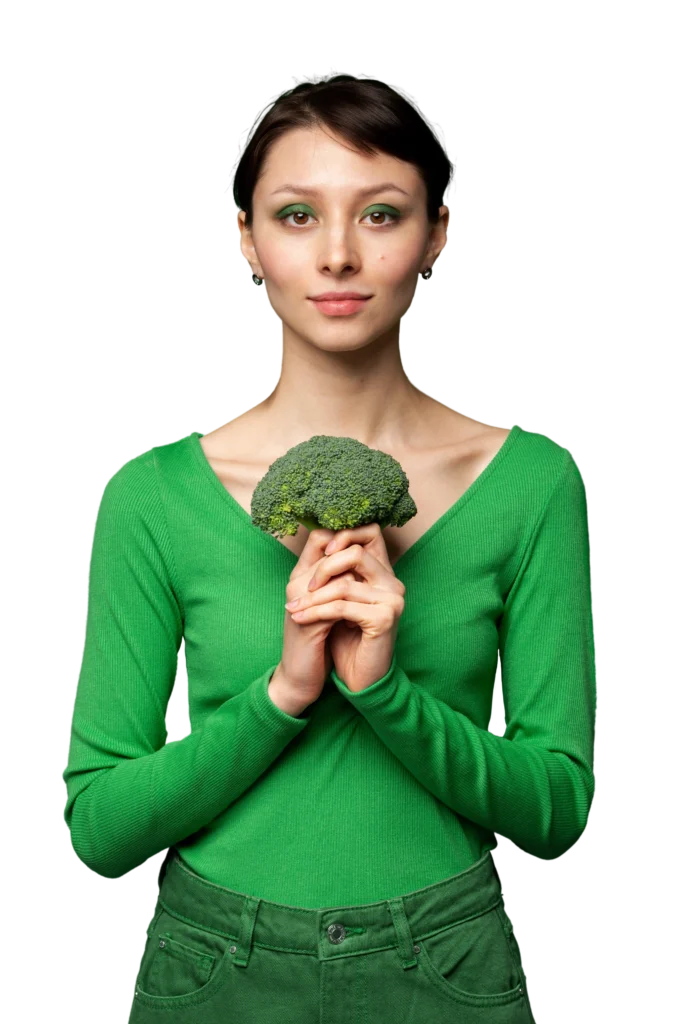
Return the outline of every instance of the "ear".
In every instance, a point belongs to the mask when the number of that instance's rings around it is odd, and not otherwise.
[[[449,251],[449,229],[451,225],[451,207],[445,202],[439,209],[439,219],[434,225],[429,233],[429,240],[427,249],[430,260],[433,265],[442,253]]]
[[[264,275],[257,256],[253,241],[253,237],[251,229],[246,224],[246,211],[240,210],[237,215],[238,226],[241,234],[240,247],[242,252],[250,266],[252,272],[263,278]]]

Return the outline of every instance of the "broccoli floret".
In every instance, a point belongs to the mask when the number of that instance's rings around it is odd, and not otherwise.
[[[418,512],[416,506],[408,491],[409,481],[399,462],[383,451],[370,448],[353,437],[316,435],[293,447],[273,462],[254,490],[251,505],[252,523],[263,531],[280,537],[296,535],[300,523],[311,530],[321,527],[336,531],[376,521],[381,526],[402,526]]]

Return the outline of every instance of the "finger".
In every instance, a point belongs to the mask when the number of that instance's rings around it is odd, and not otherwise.
[[[363,582],[362,578],[355,573],[351,568],[331,578],[330,583],[333,580],[340,580],[349,579],[354,580],[358,582]],[[307,587],[305,593],[309,593],[308,588]],[[320,588],[315,587],[316,591]]]
[[[299,625],[308,625],[314,622],[346,620],[360,627],[367,635],[376,637],[381,635],[393,628],[396,618],[393,608],[386,603],[376,604],[370,604],[348,601],[341,599],[319,605],[313,605],[301,611],[292,613],[292,617]]]
[[[359,543],[382,565],[394,576],[394,572],[387,549],[384,535],[378,523],[374,522],[358,527],[345,529],[337,532],[326,547],[325,552],[327,556],[354,543]]]
[[[292,572],[292,578],[295,578],[305,571],[313,568],[318,561],[324,557],[324,549],[327,544],[334,536],[335,531],[323,528],[316,528],[310,532],[298,561]]]
[[[336,551],[340,551],[352,544],[369,544],[382,536],[382,531],[378,522],[368,522],[361,526],[355,526],[351,529],[338,529],[335,535],[328,546],[330,550],[326,547],[325,554],[329,555]]]
[[[392,571],[374,557],[367,548],[357,542],[348,547],[325,557],[316,568],[308,584],[308,589],[313,590],[326,584],[330,578],[342,572],[352,569],[361,576],[364,581],[389,591],[395,591],[400,593],[404,590],[404,586],[395,576]]]
[[[285,608],[290,611],[299,611],[314,604],[318,605],[326,603],[339,598],[365,603],[378,603],[387,602],[402,610],[403,598],[396,593],[377,588],[367,583],[350,578],[348,574],[343,577],[334,577],[328,584],[313,591],[305,593],[286,603]]]

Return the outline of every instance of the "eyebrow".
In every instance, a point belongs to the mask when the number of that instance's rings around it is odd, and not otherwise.
[[[400,192],[407,196],[410,193],[391,182],[385,182],[358,190],[357,195],[365,197],[379,192],[391,190]],[[315,196],[320,194],[320,190],[313,188],[288,183],[273,191],[271,195],[284,192],[296,193]]]

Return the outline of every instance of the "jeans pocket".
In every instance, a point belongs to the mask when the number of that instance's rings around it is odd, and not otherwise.
[[[147,930],[147,939],[135,986],[135,1001],[148,1005],[172,1007],[184,1005],[193,1005],[211,997],[224,982],[232,941],[229,937],[211,931],[198,924],[178,917],[158,903],[154,916]]]
[[[456,922],[440,930],[417,939],[415,944],[419,949],[417,959],[430,983],[455,1001],[472,1006],[495,1006],[511,1003],[524,997],[524,977],[521,967],[521,961],[514,953],[514,947],[507,932],[502,901],[475,917]]]

